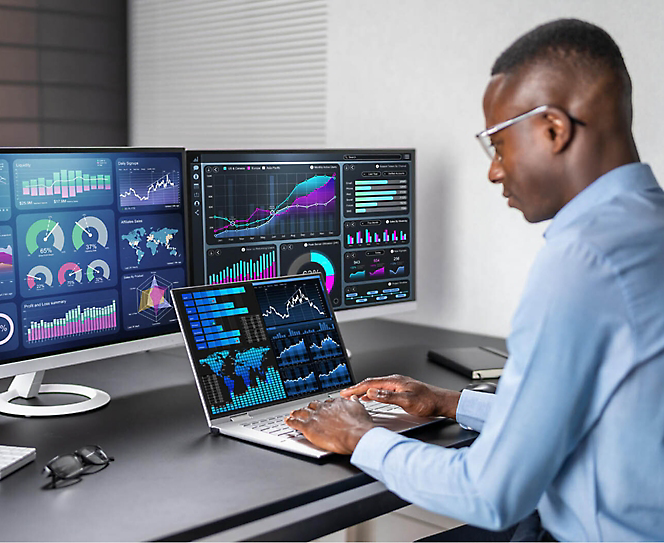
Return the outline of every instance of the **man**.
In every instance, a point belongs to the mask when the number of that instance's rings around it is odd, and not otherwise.
[[[342,454],[352,454],[351,461],[405,499],[426,508],[493,531],[503,530],[538,512],[543,526],[557,540],[664,540],[664,240],[664,195],[648,166],[641,163],[632,136],[631,82],[617,45],[601,28],[576,20],[560,20],[540,26],[519,39],[496,60],[483,102],[488,129],[478,135],[491,159],[489,181],[501,184],[509,206],[519,209],[530,223],[553,219],[545,234],[546,244],[535,261],[508,339],[509,356],[495,396],[471,391],[455,393],[399,376],[367,380],[341,393],[346,399],[312,404],[289,415],[286,422],[316,444]],[[413,414],[448,416],[481,432],[470,448],[455,450],[428,445],[376,427],[356,397],[398,404]]]

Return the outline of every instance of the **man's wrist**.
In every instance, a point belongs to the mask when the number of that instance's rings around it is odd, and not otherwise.
[[[372,423],[368,424],[359,424],[353,427],[346,432],[345,446],[347,450],[348,454],[352,454],[363,436],[376,426]]]
[[[452,419],[456,419],[456,415],[461,393],[455,391],[444,389],[439,389],[439,403],[438,416],[444,416]]]

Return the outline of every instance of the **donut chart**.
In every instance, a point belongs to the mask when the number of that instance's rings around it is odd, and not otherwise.
[[[5,313],[0,313],[0,346],[7,344],[11,340],[14,335],[15,327],[14,323],[11,317]]]
[[[333,264],[329,258],[321,252],[315,251],[310,251],[301,255],[295,259],[288,269],[288,275],[294,275],[306,272],[312,263],[317,264],[322,268],[326,289],[330,294],[335,284],[335,269]]]

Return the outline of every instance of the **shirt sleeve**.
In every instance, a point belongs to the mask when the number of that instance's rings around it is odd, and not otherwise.
[[[456,416],[456,420],[462,427],[480,432],[493,404],[494,395],[482,392],[467,390],[463,390],[457,407]]]
[[[547,246],[537,258],[532,270],[508,340],[510,355],[480,434],[470,448],[446,449],[401,436],[383,429],[373,429],[361,439],[351,459],[352,463],[383,483],[403,499],[433,511],[491,530],[501,530],[519,521],[533,511],[542,495],[591,424],[587,414],[598,366],[607,352],[618,348],[629,355],[632,335],[630,325],[625,320],[624,300],[611,268],[592,248],[566,245],[561,247]],[[478,410],[469,409],[477,414],[463,420],[477,426],[482,419]]]

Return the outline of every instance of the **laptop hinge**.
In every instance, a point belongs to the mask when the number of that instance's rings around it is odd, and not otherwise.
[[[235,415],[230,417],[230,421],[235,422],[239,422],[251,420],[251,416],[247,413],[240,413],[242,414]]]

